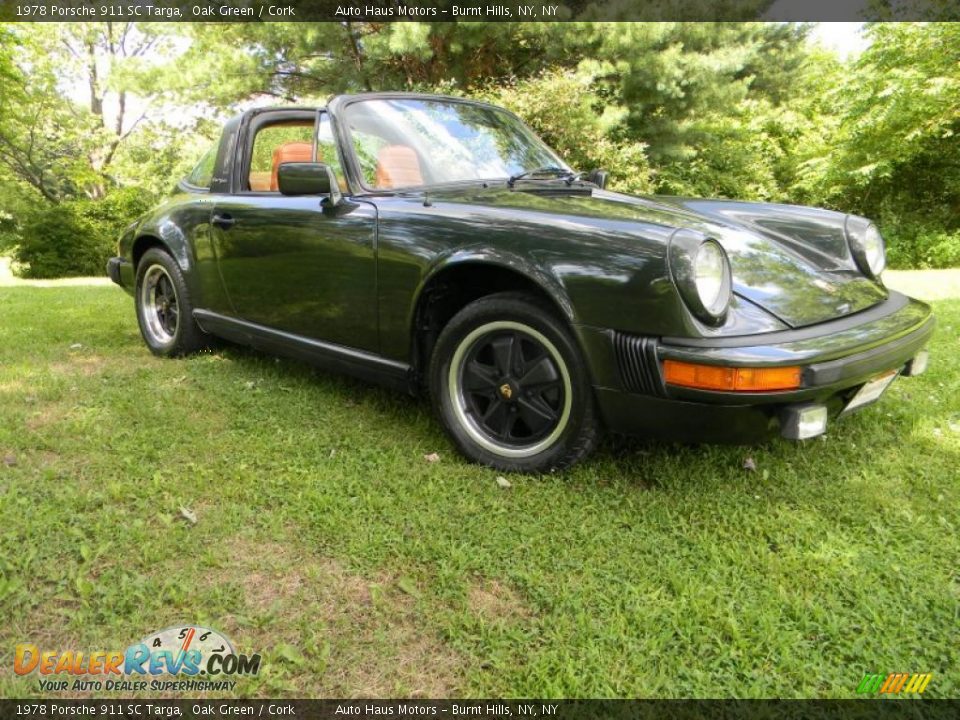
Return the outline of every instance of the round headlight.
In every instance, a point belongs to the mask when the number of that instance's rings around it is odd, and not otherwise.
[[[885,249],[883,239],[876,227],[871,224],[865,232],[863,239],[864,258],[871,274],[876,277],[885,269]]]
[[[670,238],[668,254],[670,271],[675,285],[682,299],[693,315],[702,322],[714,326],[723,323],[732,298],[732,275],[729,260],[722,246],[715,240],[698,231],[687,229],[679,229]]]
[[[728,265],[723,251],[717,243],[708,239],[699,246],[694,264],[694,273],[696,290],[703,308],[712,316],[719,316],[725,311],[729,298]]]
[[[885,243],[880,233],[874,224],[868,219],[853,215],[848,215],[846,219],[845,230],[852,257],[858,267],[866,276],[879,281],[880,275],[885,267]]]

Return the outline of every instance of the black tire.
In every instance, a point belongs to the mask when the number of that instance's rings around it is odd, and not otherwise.
[[[195,322],[190,294],[179,265],[167,252],[158,248],[151,248],[145,252],[138,265],[135,288],[135,300],[137,316],[141,334],[150,351],[157,356],[168,357],[190,354],[206,346],[206,336]]]
[[[477,462],[505,472],[541,473],[564,469],[586,456],[596,445],[600,429],[590,379],[581,353],[569,330],[545,302],[525,293],[507,292],[484,297],[463,308],[444,327],[433,350],[429,372],[430,395],[435,410],[452,440],[463,454]]]

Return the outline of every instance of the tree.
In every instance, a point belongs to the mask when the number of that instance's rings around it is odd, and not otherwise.
[[[571,54],[580,75],[592,77],[591,90],[607,118],[616,117],[618,122],[606,124],[608,141],[617,145],[644,144],[658,191],[678,194],[733,195],[750,198],[774,199],[782,196],[781,176],[791,174],[785,154],[790,135],[797,130],[787,122],[778,122],[786,103],[793,100],[808,55],[805,26],[757,23],[688,24],[684,23],[570,23],[563,27],[562,45],[581,49]]]
[[[160,51],[167,35],[153,26],[110,22],[16,25],[3,31],[13,39],[16,52],[12,54],[13,71],[5,82],[12,101],[7,112],[0,112],[0,160],[16,177],[32,186],[46,200],[56,203],[75,196],[102,197],[113,183],[111,171],[119,150],[149,113],[155,100],[164,93],[149,81],[151,70],[145,62],[148,54]],[[62,92],[64,87],[83,88],[83,101]]]
[[[745,100],[765,99],[776,104],[790,94],[790,86],[797,78],[805,52],[806,26],[760,23],[598,23],[582,29],[591,36],[592,56],[582,62],[607,83],[606,96],[628,109],[628,132],[649,145],[651,158],[657,163],[692,157],[711,138],[698,121],[705,113],[731,113]]]
[[[526,78],[557,64],[575,65],[581,41],[571,26],[561,23],[390,23],[344,22],[336,23],[197,24],[176,26],[176,30],[186,35],[192,45],[176,68],[170,68],[164,82],[186,100],[206,103],[215,108],[226,108],[251,97],[271,97],[285,103],[308,97],[325,97],[335,93],[377,90],[431,89],[453,87],[468,90],[487,85],[494,78]]]
[[[810,148],[797,181],[797,191],[810,200],[878,219],[892,246],[894,263],[944,265],[960,263],[960,157],[957,152],[957,138],[960,133],[960,25],[953,23],[908,24],[884,23],[871,26],[868,31],[873,43],[849,70],[845,81],[829,95],[836,117],[833,130]]]

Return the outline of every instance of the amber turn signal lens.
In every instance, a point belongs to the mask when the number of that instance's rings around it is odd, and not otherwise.
[[[723,367],[666,360],[663,365],[665,382],[671,385],[717,391],[748,392],[759,392],[798,389],[801,383],[801,367],[741,368]]]

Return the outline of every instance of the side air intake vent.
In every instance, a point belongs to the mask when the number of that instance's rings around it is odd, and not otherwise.
[[[635,336],[614,332],[614,346],[621,379],[624,386],[628,391],[657,396],[665,396],[656,349],[658,344],[655,338]]]

